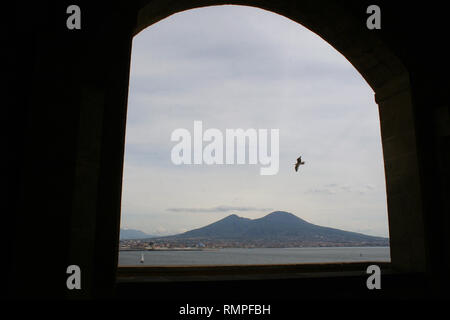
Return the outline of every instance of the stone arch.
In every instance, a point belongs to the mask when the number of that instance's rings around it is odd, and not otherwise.
[[[155,23],[169,16],[182,11],[214,5],[240,5],[260,8],[281,15],[302,25],[321,37],[343,55],[360,73],[375,92],[379,91],[389,82],[396,78],[407,77],[407,70],[403,64],[388,48],[378,36],[376,32],[368,30],[366,26],[365,16],[358,20],[341,6],[333,1],[311,2],[300,2],[293,0],[285,0],[272,3],[257,0],[231,1],[193,0],[191,1],[172,1],[167,4],[163,1],[150,1],[138,11],[136,26],[133,31],[135,35]]]
[[[183,11],[207,6],[232,4],[255,7],[277,13],[302,25],[318,35],[343,55],[360,73],[375,93],[375,99],[379,107],[383,152],[385,168],[392,267],[398,270],[411,272],[424,271],[426,264],[421,195],[417,155],[413,108],[411,96],[410,77],[407,69],[402,62],[383,41],[377,31],[367,29],[365,10],[356,15],[344,6],[334,1],[307,1],[285,0],[275,2],[256,0],[201,0],[171,1],[158,0],[147,1],[137,10],[137,19],[133,31],[133,36],[155,23],[173,14]]]

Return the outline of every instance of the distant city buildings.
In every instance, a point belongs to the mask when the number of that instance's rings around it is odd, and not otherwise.
[[[370,242],[359,242],[355,241],[351,242],[310,241],[292,240],[261,239],[257,240],[225,239],[167,239],[162,238],[158,239],[143,239],[121,240],[119,246],[119,251],[150,250],[165,250],[169,249],[173,250],[180,249],[198,249],[196,250],[207,249],[234,248],[279,248],[302,247],[357,247],[380,246],[388,246],[389,243],[382,242],[378,243]]]

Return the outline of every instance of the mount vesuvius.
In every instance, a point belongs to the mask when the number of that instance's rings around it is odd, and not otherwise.
[[[172,242],[209,243],[222,244],[226,246],[286,247],[299,246],[389,246],[389,239],[381,237],[371,236],[359,233],[346,231],[312,224],[302,219],[291,213],[283,211],[275,211],[261,218],[255,219],[251,219],[240,217],[235,214],[230,215],[218,221],[203,227],[172,236],[168,236],[151,240],[164,240]]]

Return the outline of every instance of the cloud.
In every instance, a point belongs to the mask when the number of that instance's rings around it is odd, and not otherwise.
[[[249,207],[233,206],[221,205],[216,207],[208,208],[169,208],[165,209],[168,211],[175,212],[188,212],[201,213],[222,212],[237,211],[241,212],[256,211],[260,212],[269,211],[273,210],[273,208],[267,208]]]
[[[334,183],[330,184],[327,184],[322,187],[316,188],[311,188],[305,191],[306,194],[313,194],[332,195],[342,193],[351,193],[364,194],[372,192],[376,189],[375,185],[371,184],[367,184],[359,186],[357,185],[339,184]]]
[[[336,194],[336,191],[330,188],[313,188],[308,190],[304,192],[307,194],[327,194],[331,195],[332,194]]]

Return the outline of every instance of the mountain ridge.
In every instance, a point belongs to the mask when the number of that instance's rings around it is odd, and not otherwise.
[[[382,237],[372,236],[360,233],[348,231],[316,225],[308,222],[291,213],[284,211],[274,211],[261,218],[253,219],[246,218],[233,214],[203,227],[198,228],[178,234],[170,236],[160,237],[157,239],[166,240],[170,240],[178,242],[185,240],[207,242],[233,242],[239,246],[239,243],[256,244],[260,245],[264,243],[275,245],[303,245],[343,244],[356,245],[389,245],[389,239]]]
[[[154,237],[155,236],[146,233],[140,230],[135,229],[121,228],[120,231],[119,239],[122,240],[142,239],[146,239]]]

